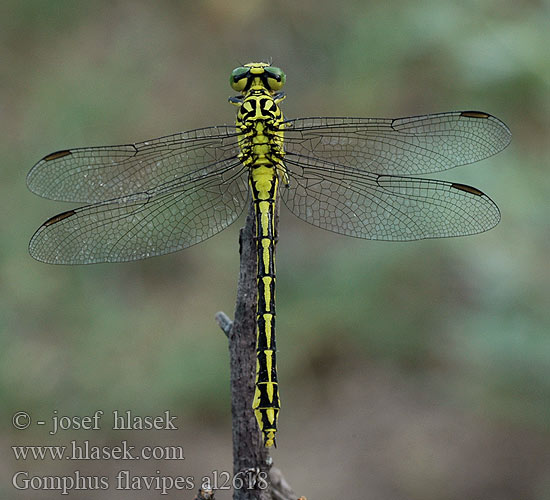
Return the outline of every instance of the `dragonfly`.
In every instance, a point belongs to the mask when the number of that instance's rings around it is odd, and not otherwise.
[[[280,406],[276,364],[275,319],[275,219],[280,201],[297,217],[317,227],[356,238],[397,241],[469,235],[489,230],[501,220],[498,206],[481,190],[465,184],[418,177],[486,159],[504,149],[512,139],[509,128],[497,118],[483,111],[458,111],[391,119],[381,118],[320,117],[285,119],[280,107],[286,76],[281,69],[264,62],[246,64],[231,71],[230,85],[237,94],[228,100],[238,108],[235,126],[220,125],[188,131],[132,144],[59,150],[44,157],[30,170],[26,181],[31,191],[46,198],[84,204],[49,218],[33,235],[29,245],[31,257],[50,264],[82,264],[133,261],[178,251],[210,238],[237,220],[251,199],[255,210],[257,258],[256,384],[252,406],[266,447],[274,445]]]

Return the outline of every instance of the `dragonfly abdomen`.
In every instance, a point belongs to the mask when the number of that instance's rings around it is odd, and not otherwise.
[[[266,162],[266,157],[260,157],[252,164],[250,172],[249,183],[254,203],[256,216],[257,278],[256,344],[257,358],[255,393],[252,407],[263,435],[265,446],[272,446],[275,442],[275,435],[277,428],[277,421],[280,405],[278,389],[276,361],[275,318],[275,285],[276,281],[275,260],[275,252],[276,238],[275,232],[276,202],[279,179],[277,173],[277,168],[274,164]]]
[[[275,435],[277,428],[277,421],[280,405],[278,389],[276,361],[275,318],[275,244],[274,223],[276,215],[275,197],[277,192],[278,182],[275,167],[260,166],[252,169],[250,180],[250,185],[253,195],[256,212],[257,277],[257,287],[258,296],[257,301],[256,342],[257,360],[255,393],[252,405],[260,428],[263,434],[265,446],[272,446],[275,441]],[[269,181],[267,174],[271,170],[271,177]]]

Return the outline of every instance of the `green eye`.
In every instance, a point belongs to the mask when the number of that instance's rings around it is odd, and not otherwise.
[[[264,68],[267,75],[267,82],[271,90],[276,91],[280,90],[284,85],[286,81],[286,76],[284,72],[279,68],[271,66]]]
[[[234,91],[242,91],[246,86],[248,79],[250,68],[246,67],[238,67],[233,70],[230,77],[230,84]]]

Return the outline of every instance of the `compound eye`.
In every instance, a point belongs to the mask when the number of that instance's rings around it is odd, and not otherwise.
[[[267,76],[267,83],[269,87],[272,91],[277,91],[281,89],[284,85],[286,81],[286,76],[284,72],[279,68],[270,66],[265,68],[265,72]]]
[[[233,70],[230,77],[230,84],[234,91],[242,92],[245,88],[248,82],[248,78],[250,73],[250,68],[246,67],[238,67]]]

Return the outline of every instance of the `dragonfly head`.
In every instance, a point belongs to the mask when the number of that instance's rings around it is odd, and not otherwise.
[[[230,84],[234,91],[245,93],[253,86],[261,86],[271,92],[277,92],[281,90],[286,80],[286,75],[282,70],[267,63],[260,62],[258,63],[249,63],[234,69],[231,74],[230,79]]]

